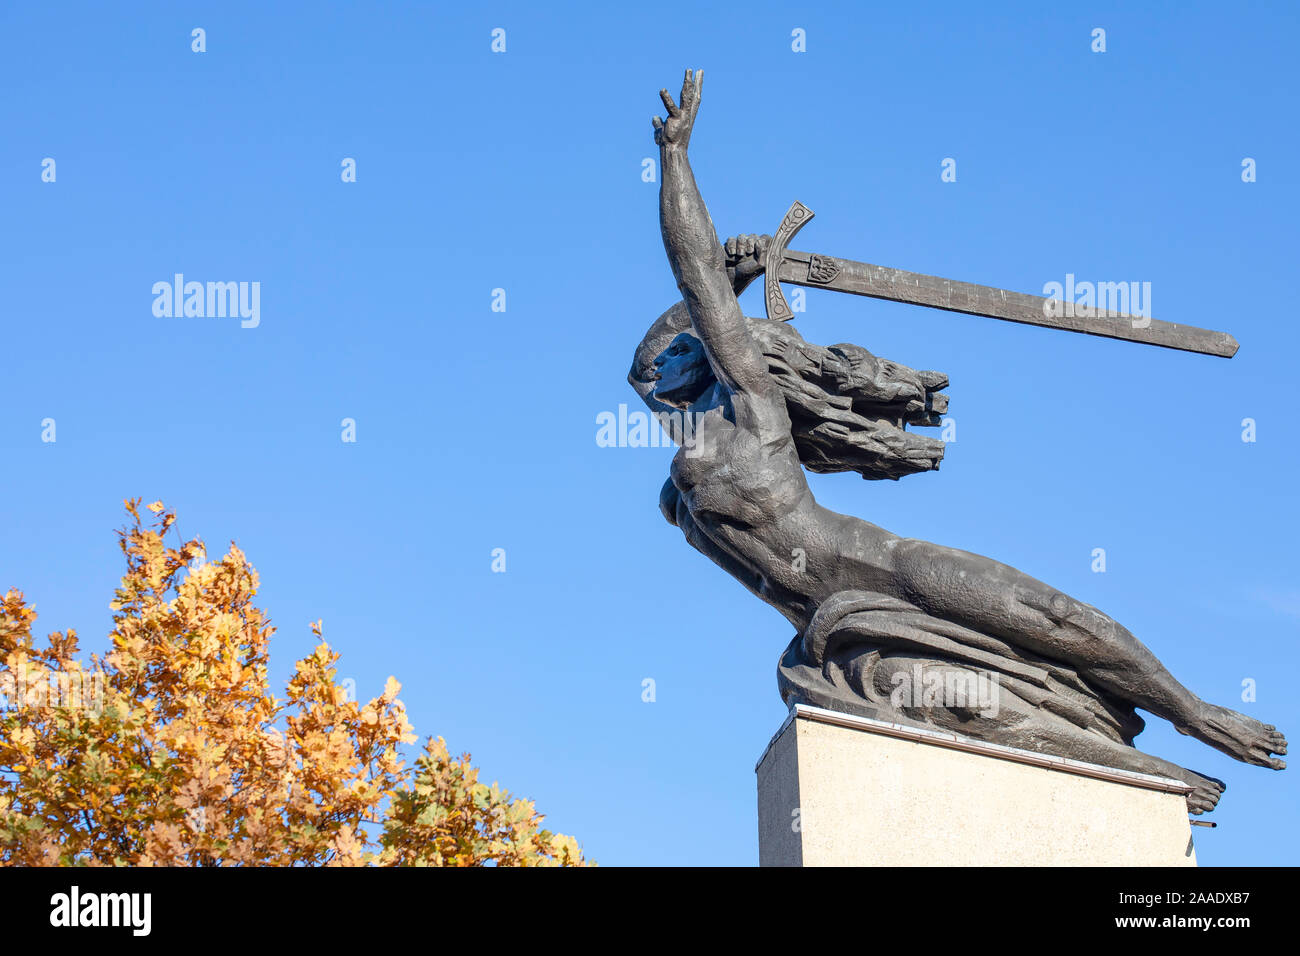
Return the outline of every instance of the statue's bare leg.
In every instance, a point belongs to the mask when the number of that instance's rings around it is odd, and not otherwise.
[[[1176,680],[1149,649],[1111,617],[1007,565],[976,555],[908,538],[898,542],[894,550],[895,570],[907,598],[934,615],[1003,637],[1038,654],[1075,666],[1091,684],[1171,722],[1178,730],[1245,762],[1281,770],[1286,762],[1272,755],[1287,753],[1286,739],[1275,727],[1229,709],[1203,701]]]

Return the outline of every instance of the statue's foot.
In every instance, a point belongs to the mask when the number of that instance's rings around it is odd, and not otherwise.
[[[1203,776],[1189,770],[1183,769],[1179,776],[1184,782],[1193,787],[1193,792],[1187,795],[1187,802],[1188,812],[1195,815],[1199,815],[1214,809],[1227,785],[1215,778]]]
[[[1287,762],[1272,755],[1284,755],[1287,751],[1286,738],[1272,725],[1265,724],[1245,715],[1220,706],[1202,702],[1199,719],[1195,725],[1177,728],[1183,733],[1190,735],[1241,761],[1278,770],[1285,768]]]

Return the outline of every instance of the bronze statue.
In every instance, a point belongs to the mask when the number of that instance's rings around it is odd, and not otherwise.
[[[655,321],[637,350],[628,380],[680,444],[659,500],[662,511],[691,544],[785,616],[797,631],[778,663],[778,682],[783,699],[901,723],[933,727],[987,741],[1186,781],[1191,813],[1213,809],[1225,784],[1134,749],[1131,741],[1145,726],[1135,707],[1165,718],[1181,731],[1247,763],[1283,769],[1286,740],[1273,726],[1201,699],[1179,683],[1132,633],[1100,611],[995,560],[919,540],[900,538],[866,521],[818,506],[802,471],[856,471],[868,478],[895,478],[939,467],[944,442],[914,435],[906,427],[935,425],[946,408],[945,376],[887,362],[854,345],[812,346],[781,320],[745,318],[737,296],[761,272],[788,280],[770,252],[785,247],[762,236],[745,235],[719,242],[686,156],[701,96],[702,73],[687,71],[679,103],[661,90],[668,117],[653,119],[661,154],[660,219],[665,249],[683,298]],[[919,673],[955,678],[958,684],[993,675],[998,687],[997,706],[899,698],[898,689]],[[1228,335],[1151,322],[1147,329],[1071,328],[1230,356],[1237,346]],[[839,266],[806,258],[806,285],[832,281]],[[1028,322],[949,300],[942,307]]]

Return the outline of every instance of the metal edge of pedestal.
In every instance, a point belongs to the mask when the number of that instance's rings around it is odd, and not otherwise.
[[[1180,781],[1148,774],[1108,767],[1067,758],[1037,753],[925,728],[907,726],[834,711],[803,704],[795,704],[768,743],[754,768],[756,774],[774,744],[795,720],[799,718],[968,753],[987,756],[1065,773],[1129,785],[1141,788],[1184,795],[1192,792],[1192,787]]]

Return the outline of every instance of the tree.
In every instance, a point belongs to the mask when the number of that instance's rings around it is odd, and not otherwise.
[[[479,782],[468,753],[453,759],[442,738],[429,739],[414,766],[407,767],[400,746],[416,741],[392,676],[382,694],[362,706],[335,681],[338,656],[321,638],[320,621],[311,627],[319,642],[313,654],[298,662],[283,702],[269,693],[269,642],[275,630],[254,603],[259,575],[234,543],[222,560],[209,563],[199,538],[169,548],[164,539],[176,519],[159,501],[147,506],[155,520],[144,526],[137,499],[124,502],[132,521],[117,534],[128,568],[114,599],[110,653],[81,662],[76,632],[54,632],[40,648],[31,635],[36,614],[16,589],[5,593],[0,607],[0,863],[23,865],[585,865],[575,839],[543,830],[533,803]]]

